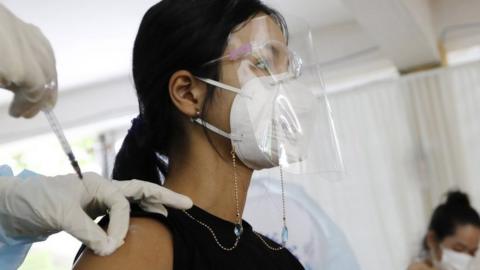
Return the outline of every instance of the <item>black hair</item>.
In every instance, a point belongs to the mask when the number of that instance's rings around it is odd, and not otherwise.
[[[209,61],[221,57],[227,45],[229,35],[238,26],[260,13],[264,13],[272,17],[286,34],[286,22],[279,13],[258,0],[163,0],[150,8],[144,16],[138,31],[133,50],[133,77],[138,98],[140,114],[134,121],[115,160],[112,178],[119,180],[140,179],[160,184],[162,177],[168,175],[168,158],[170,151],[178,151],[185,136],[183,125],[182,116],[170,99],[168,88],[169,79],[176,71],[186,70],[197,76],[218,80],[218,64],[203,65]],[[201,110],[204,114],[213,99],[214,87],[209,86],[205,104]]]
[[[446,237],[454,235],[456,230],[459,226],[472,225],[480,228],[480,217],[476,210],[471,205],[468,195],[460,191],[451,191],[447,193],[447,196],[446,202],[440,205],[434,210],[428,229],[435,234],[436,239],[440,244]],[[429,249],[425,237],[423,245],[425,251]]]

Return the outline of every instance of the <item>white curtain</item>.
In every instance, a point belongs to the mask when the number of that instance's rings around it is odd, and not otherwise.
[[[460,188],[470,194],[476,208],[480,210],[480,62],[468,65],[415,74],[394,80],[375,83],[333,94],[330,98],[346,169],[346,177],[340,181],[322,180],[320,176],[287,176],[300,184],[344,231],[363,270],[405,269],[420,250],[421,243],[433,208],[441,202],[443,194],[453,188]]]

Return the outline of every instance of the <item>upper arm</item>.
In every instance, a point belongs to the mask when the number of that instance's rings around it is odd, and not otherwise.
[[[146,218],[131,218],[130,225],[124,244],[116,251],[112,255],[103,257],[95,255],[91,250],[85,250],[80,256],[78,260],[74,265],[74,269],[78,270],[89,269],[87,270],[104,269],[116,269],[120,270],[125,269],[150,269],[169,270],[173,269],[173,242],[171,233],[166,226],[155,220]]]

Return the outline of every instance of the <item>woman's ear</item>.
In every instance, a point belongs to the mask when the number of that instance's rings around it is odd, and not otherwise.
[[[437,239],[435,234],[436,233],[430,230],[431,231],[428,231],[426,238],[426,243],[428,247],[430,250],[434,250],[436,248],[437,244]]]
[[[169,94],[172,101],[175,106],[185,115],[190,118],[197,116],[203,106],[204,102],[207,92],[207,88],[205,84],[198,80],[189,71],[181,70],[176,72],[170,77],[169,84]]]

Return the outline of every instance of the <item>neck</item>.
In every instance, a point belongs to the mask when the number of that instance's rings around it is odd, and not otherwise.
[[[223,159],[206,140],[197,140],[194,147],[186,147],[184,153],[171,157],[169,172],[165,182],[165,187],[190,197],[195,205],[218,217],[233,223],[237,223],[237,204],[235,198],[235,190],[234,171],[231,154],[225,154]],[[242,164],[237,157],[236,164],[236,170],[238,198],[238,210],[241,218],[244,210],[248,188],[253,171]]]

